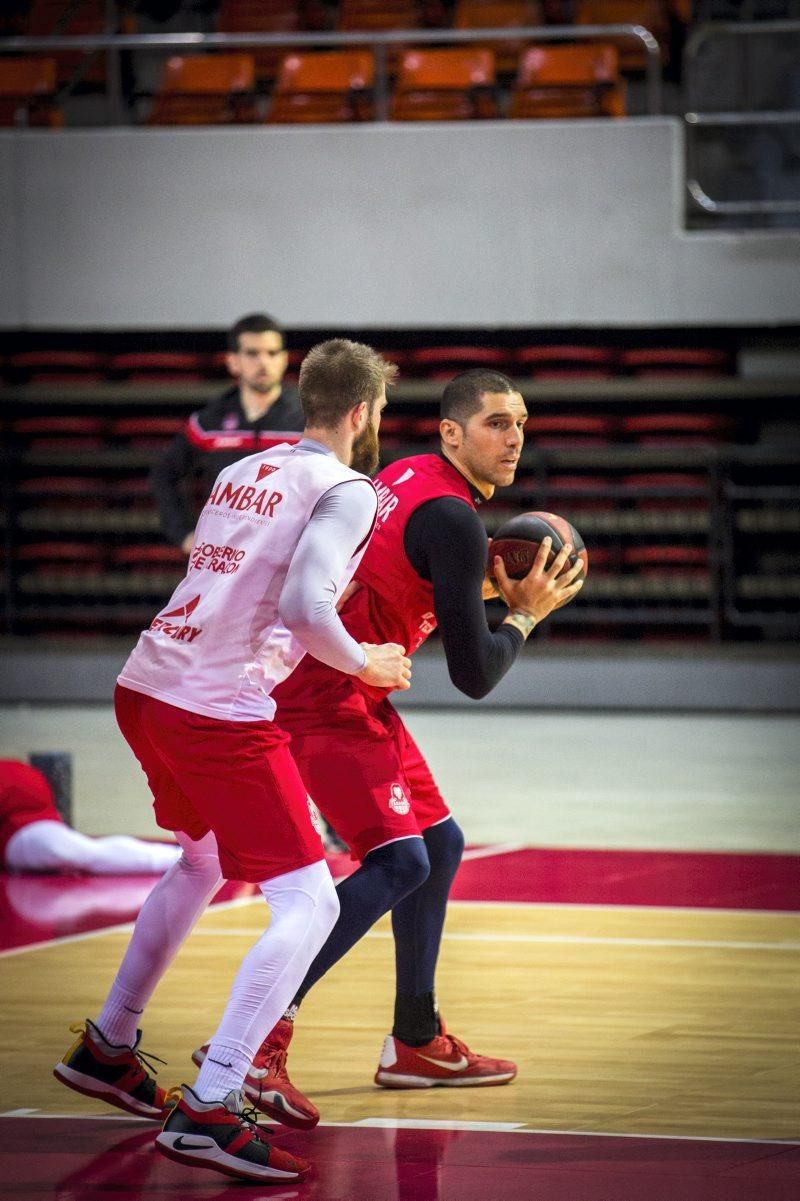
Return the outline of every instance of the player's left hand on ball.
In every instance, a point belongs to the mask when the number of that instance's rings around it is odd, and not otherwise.
[[[486,601],[499,598],[500,596],[495,580],[487,574],[484,578],[482,586],[482,599]]]

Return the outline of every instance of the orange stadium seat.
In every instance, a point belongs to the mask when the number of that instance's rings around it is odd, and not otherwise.
[[[580,45],[534,46],[524,51],[512,95],[509,116],[513,118],[617,117],[625,115],[625,84],[619,75],[617,50],[613,45],[584,44]]]
[[[336,28],[340,31],[377,31],[419,28],[423,22],[421,6],[416,0],[341,0]]]
[[[667,63],[669,56],[669,37],[670,31],[667,5],[659,0],[579,0],[574,19],[577,25],[635,24],[643,26],[655,36],[661,48],[662,62]],[[644,69],[647,61],[647,54],[642,43],[632,38],[609,39],[618,47],[620,67],[623,71]]]
[[[287,54],[282,63],[266,120],[270,123],[325,123],[369,120],[372,114],[372,88],[374,76],[374,63],[372,54],[366,50]]]
[[[107,28],[107,0],[32,0],[26,33],[30,36],[73,36],[102,34]],[[106,56],[104,51],[77,51],[60,53],[54,56],[57,64],[57,78],[59,83],[80,82],[101,85],[105,82]],[[133,24],[130,17],[122,17],[115,32],[132,32]]]
[[[545,24],[542,4],[535,0],[458,0],[454,14],[453,24],[456,29],[481,29],[523,26],[536,26]],[[522,51],[526,43],[518,39],[493,44],[497,71],[502,74],[515,71]]]
[[[54,58],[12,58],[2,57],[0,61],[0,126],[39,126],[60,127],[63,123],[63,115],[55,102],[57,68]]]
[[[409,50],[403,54],[397,81],[390,105],[390,119],[399,121],[418,120],[454,120],[497,117],[497,107],[494,93],[495,79],[494,53],[490,50],[478,49]]]
[[[223,33],[243,33],[256,32],[270,34],[298,32],[303,26],[300,2],[296,0],[272,0],[266,5],[263,0],[222,0],[217,22],[217,31]],[[253,47],[247,49],[254,57],[257,78],[272,79],[276,75],[281,61],[286,55],[288,47]]]
[[[253,56],[249,54],[174,56],[169,58],[164,67],[160,89],[155,98],[154,107],[146,122],[151,125],[216,125],[254,121],[256,114],[253,92],[255,81],[255,68]]]

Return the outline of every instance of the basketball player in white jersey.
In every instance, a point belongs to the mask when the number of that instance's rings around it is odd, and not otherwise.
[[[120,675],[115,700],[118,724],[147,776],[159,825],[174,832],[184,854],[150,894],[139,915],[128,950],[98,1020],[73,1029],[81,1036],[55,1069],[56,1077],[71,1088],[142,1116],[168,1117],[156,1145],[170,1157],[249,1180],[290,1183],[305,1178],[309,1164],[270,1145],[243,1102],[242,1083],[258,1046],[285,1009],[336,920],[339,904],[286,735],[273,723],[272,689],[293,670],[305,653],[377,687],[408,687],[411,664],[398,644],[359,645],[346,633],[335,608],[371,537],[377,509],[375,488],[362,473],[377,466],[377,434],[387,386],[397,371],[366,345],[336,339],[313,348],[300,369],[300,396],[306,421],[303,439],[243,459],[221,473],[201,514],[186,576],[137,644]],[[271,924],[240,966],[228,1004],[194,1086],[184,1088],[176,1106],[141,1063],[138,1020],[167,967],[224,878],[256,882],[270,905]]]

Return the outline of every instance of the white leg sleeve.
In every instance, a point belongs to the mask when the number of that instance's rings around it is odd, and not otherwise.
[[[74,870],[94,874],[110,874],[163,873],[178,860],[181,851],[178,847],[161,844],[152,844],[126,836],[88,837],[57,821],[43,820],[28,824],[13,834],[6,847],[5,859],[8,870],[18,872],[54,872]]]
[[[177,836],[183,852],[180,858],[153,888],[139,913],[130,942],[106,1002],[96,1023],[107,1040],[113,1044],[131,1046],[135,1039],[138,1020],[157,985],[195,924],[222,883],[216,840],[211,832],[196,843],[178,831]]]
[[[245,958],[234,981],[229,1001],[195,1085],[195,1090],[202,1099],[216,1100],[226,1097],[228,1090],[241,1088],[246,1071],[263,1040],[287,1008],[313,960],[327,938],[338,916],[339,902],[330,872],[323,860],[263,883],[260,887],[270,905],[271,919],[269,927]]]

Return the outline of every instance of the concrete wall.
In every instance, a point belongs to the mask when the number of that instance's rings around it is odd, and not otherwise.
[[[682,227],[682,128],[673,117],[626,121],[384,125],[354,127],[12,131],[0,134],[0,324],[7,327],[224,327],[238,313],[266,306],[293,327],[572,326],[800,322],[800,233],[684,234]]]

